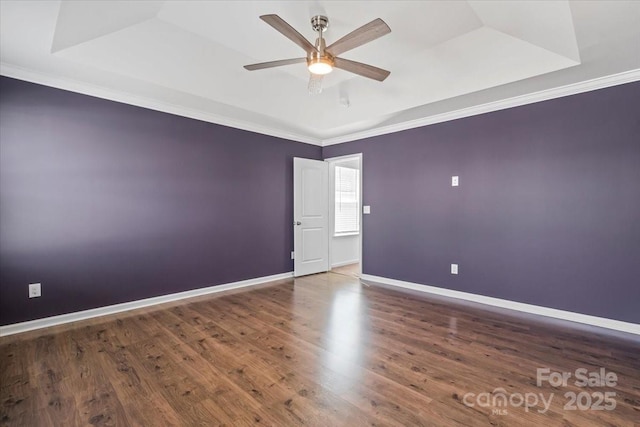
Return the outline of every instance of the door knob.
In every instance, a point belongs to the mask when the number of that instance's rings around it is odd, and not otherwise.
[[[298,222],[293,222],[295,223],[293,224],[298,226],[302,224],[300,221],[296,221]]]

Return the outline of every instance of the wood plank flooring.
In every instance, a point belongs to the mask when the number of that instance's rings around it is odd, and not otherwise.
[[[431,298],[423,294],[364,285],[351,276],[328,273],[218,294],[0,339],[0,426],[227,426],[261,425],[284,426],[485,426],[634,426],[640,421],[640,341],[637,336],[611,335],[572,327],[568,322],[546,321],[501,310]],[[567,386],[536,385],[536,369],[546,367],[558,372],[574,372],[578,367],[597,372],[601,367],[618,375],[616,387],[577,387],[572,376]],[[581,397],[583,409],[567,410],[566,392],[587,393],[594,402],[593,392],[614,392],[615,410],[586,410],[586,396]],[[518,399],[542,394],[547,401],[554,394],[546,413],[542,402],[525,409]],[[499,407],[501,390],[511,402]],[[483,398],[494,399],[497,405],[483,405]]]
[[[361,277],[360,276],[360,263],[355,263],[337,267],[331,269],[332,273],[345,275],[357,278]]]

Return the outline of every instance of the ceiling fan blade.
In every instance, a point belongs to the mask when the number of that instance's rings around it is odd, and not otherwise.
[[[303,36],[285,21],[277,15],[273,14],[259,16],[261,19],[285,36],[304,49],[308,53],[315,51],[315,47]]]
[[[335,67],[365,77],[379,81],[383,81],[389,76],[390,72],[386,70],[366,64],[361,63],[341,58],[335,58]]]
[[[381,37],[391,32],[391,29],[382,19],[378,18],[355,30],[328,46],[326,50],[334,56],[337,56],[347,51],[355,48]]]
[[[295,58],[293,59],[289,59],[272,61],[268,62],[245,65],[244,68],[250,71],[276,67],[293,64],[297,63],[306,62],[306,58]]]

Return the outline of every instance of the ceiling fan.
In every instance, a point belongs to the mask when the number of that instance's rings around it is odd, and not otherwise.
[[[337,68],[365,77],[379,81],[385,80],[391,72],[386,70],[366,64],[338,57],[338,55],[365,44],[385,35],[392,31],[382,19],[378,18],[353,31],[327,47],[322,34],[328,28],[329,22],[326,16],[318,15],[311,18],[312,28],[319,34],[314,46],[303,36],[279,16],[274,14],[260,16],[261,19],[302,48],[307,53],[305,57],[273,61],[247,65],[243,68],[251,71],[305,62],[310,73],[309,92],[316,94],[321,92],[322,77]]]

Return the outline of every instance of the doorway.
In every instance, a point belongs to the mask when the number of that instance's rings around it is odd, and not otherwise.
[[[329,225],[328,230],[329,236],[328,241],[329,245],[329,270],[334,273],[356,277],[360,277],[362,270],[362,153],[326,159],[329,166]]]

